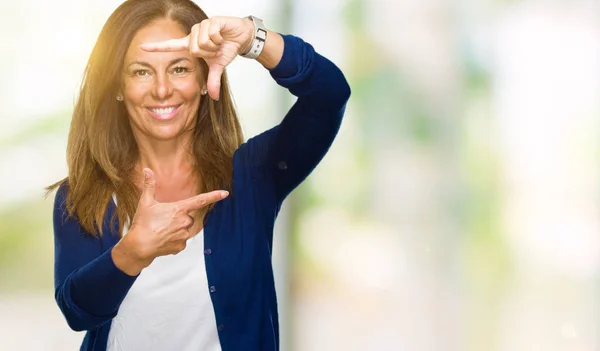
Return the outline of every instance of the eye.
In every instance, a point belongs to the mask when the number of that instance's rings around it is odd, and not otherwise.
[[[138,70],[134,70],[133,75],[136,76],[141,77],[145,77],[149,75],[149,71],[148,70],[140,69]]]
[[[186,73],[190,71],[187,67],[180,66],[173,68],[173,73],[178,74],[182,74]]]

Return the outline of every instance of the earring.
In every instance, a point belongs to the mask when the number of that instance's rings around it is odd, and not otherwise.
[[[209,90],[205,89],[201,91],[203,92],[200,94],[205,95],[209,92],[207,91]]]
[[[123,97],[120,95],[119,94],[116,98],[116,100],[121,102],[122,100],[123,102]]]

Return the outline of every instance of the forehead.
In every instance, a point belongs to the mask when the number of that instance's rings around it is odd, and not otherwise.
[[[154,21],[143,27],[136,33],[127,51],[125,58],[125,63],[132,61],[145,61],[149,62],[159,60],[169,60],[175,57],[187,57],[193,59],[187,50],[172,52],[147,52],[139,48],[144,43],[157,42],[184,37],[188,35],[179,23],[169,19],[160,19]]]

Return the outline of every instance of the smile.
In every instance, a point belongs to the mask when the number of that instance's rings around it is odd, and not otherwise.
[[[153,116],[154,117],[161,120],[168,120],[173,118],[176,114],[178,110],[180,105],[173,105],[169,106],[163,106],[149,107],[147,108]]]

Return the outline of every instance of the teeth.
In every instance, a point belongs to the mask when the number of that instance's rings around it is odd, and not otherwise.
[[[152,108],[151,110],[156,113],[166,115],[164,114],[169,114],[175,110],[175,107],[169,107],[167,108]]]

